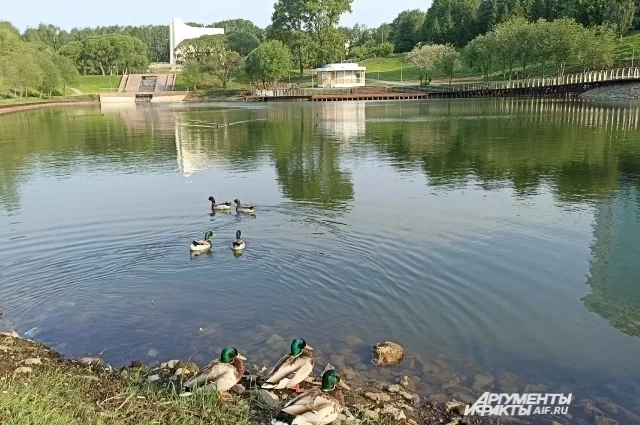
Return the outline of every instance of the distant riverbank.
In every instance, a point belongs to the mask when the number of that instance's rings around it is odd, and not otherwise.
[[[0,104],[0,115],[16,112],[35,109],[58,106],[67,106],[86,105],[99,103],[99,97],[96,95],[85,95],[81,96],[77,96],[65,98],[47,100],[31,102],[4,104]]]

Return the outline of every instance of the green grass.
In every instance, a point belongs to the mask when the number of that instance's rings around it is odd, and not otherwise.
[[[42,102],[44,100],[48,100],[46,99],[40,99],[37,97],[33,97],[25,98],[23,97],[22,99],[16,98],[12,98],[0,99],[0,105],[18,105],[34,103]]]
[[[181,397],[182,377],[172,382],[169,378],[173,372],[168,370],[150,370],[143,366],[111,371],[97,370],[64,359],[43,345],[25,340],[0,336],[0,399],[0,423],[4,425],[208,425],[244,425],[269,423],[275,412],[260,402],[255,390],[249,390],[241,396],[233,396],[233,402],[222,402],[216,392],[197,391],[189,397]],[[41,358],[41,364],[29,366],[32,372],[26,374],[16,373],[16,368],[23,366],[27,358]],[[375,421],[363,421],[362,425],[391,425],[395,423],[387,418]],[[161,379],[154,383],[148,383],[147,376],[158,373]]]
[[[85,94],[97,94],[101,92],[113,92],[117,91],[121,80],[122,76],[118,75],[84,75],[80,77],[79,82],[76,88]]]
[[[615,58],[616,62],[619,61],[630,61],[634,59],[634,65],[637,66],[638,62],[636,62],[640,55],[640,31],[633,31],[624,36],[621,40],[616,51]]]

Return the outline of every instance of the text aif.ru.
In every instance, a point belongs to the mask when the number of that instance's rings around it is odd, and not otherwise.
[[[492,393],[486,392],[471,406],[466,406],[464,415],[493,416],[523,416],[539,414],[564,414],[568,413],[568,407],[572,398],[572,394],[553,394],[531,393],[516,394],[500,393]]]

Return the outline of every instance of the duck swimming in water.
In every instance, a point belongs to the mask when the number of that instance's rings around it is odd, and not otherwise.
[[[204,234],[204,239],[200,240],[193,240],[190,245],[190,250],[196,252],[202,252],[210,250],[212,246],[211,238],[213,234],[210,230]]]
[[[240,251],[244,249],[245,247],[245,243],[241,238],[241,232],[239,229],[236,233],[236,239],[232,244],[231,250],[236,251]]]
[[[235,199],[234,201],[237,206],[236,207],[236,211],[244,213],[251,214],[255,213],[255,207],[253,206],[248,206],[242,205],[239,199]]]
[[[215,212],[216,211],[228,211],[230,210],[232,205],[231,202],[227,202],[219,204],[216,204],[215,198],[211,195],[208,199],[211,203],[211,210]]]

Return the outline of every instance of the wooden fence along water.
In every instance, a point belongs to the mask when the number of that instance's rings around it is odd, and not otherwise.
[[[640,81],[640,67],[628,67],[597,71],[590,71],[559,76],[499,81],[477,82],[420,86],[365,87],[332,89],[310,88],[301,89],[293,88],[270,90],[259,90],[245,97],[245,101],[328,101],[351,100],[386,100],[440,98],[497,97],[548,97],[567,98],[576,97],[587,90],[604,85],[616,83],[623,81]]]

